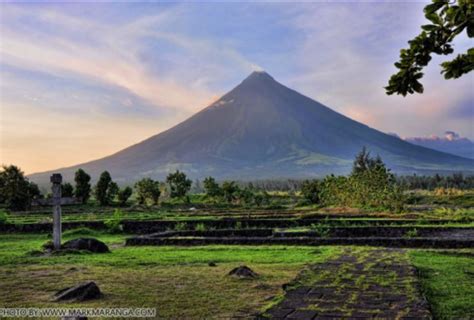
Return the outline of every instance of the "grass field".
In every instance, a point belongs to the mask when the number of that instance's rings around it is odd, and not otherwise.
[[[264,310],[283,293],[282,285],[293,280],[306,265],[338,257],[343,247],[230,246],[172,247],[123,247],[125,235],[115,235],[96,233],[92,234],[109,245],[113,252],[106,254],[67,254],[47,257],[34,255],[34,250],[39,250],[42,244],[48,240],[44,234],[13,234],[0,236],[0,287],[9,289],[0,291],[1,306],[12,307],[68,307],[72,306],[91,307],[156,307],[160,316],[168,318],[226,318],[237,315],[249,315]],[[407,250],[408,257],[419,270],[424,291],[436,316],[440,318],[472,317],[474,308],[474,290],[473,283],[474,265],[473,250],[436,251],[432,250]],[[50,302],[52,295],[58,290],[85,280],[94,280],[105,294],[104,299],[76,304]],[[230,269],[245,264],[261,275],[257,280],[240,280],[227,276]],[[358,247],[351,251],[362,256],[370,255],[370,247]],[[71,231],[66,238],[82,236]],[[207,266],[212,261],[216,263],[216,267]]]

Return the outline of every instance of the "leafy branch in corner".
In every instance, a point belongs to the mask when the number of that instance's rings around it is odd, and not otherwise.
[[[433,0],[432,4],[427,5],[424,9],[425,17],[432,23],[421,26],[423,31],[416,37],[408,42],[409,48],[400,50],[400,60],[394,64],[399,70],[396,74],[392,75],[387,86],[385,88],[388,95],[396,93],[404,96],[415,93],[423,93],[424,89],[422,84],[418,81],[423,77],[422,69],[430,63],[432,53],[440,55],[448,55],[454,52],[452,44],[453,39],[465,30],[469,38],[474,37],[474,2],[471,0],[459,0],[452,2],[445,0]],[[460,54],[452,60],[444,62],[441,65],[445,79],[453,79],[458,78],[474,69],[474,48],[469,48],[466,53]]]

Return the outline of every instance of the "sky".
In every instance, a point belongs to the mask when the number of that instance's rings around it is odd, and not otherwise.
[[[335,110],[381,131],[395,133],[403,137],[441,135],[446,131],[454,131],[462,137],[474,138],[473,104],[474,73],[455,80],[445,80],[440,74],[440,63],[454,56],[433,57],[423,79],[425,94],[405,97],[386,95],[383,88],[396,69],[392,64],[398,60],[399,50],[407,46],[407,41],[418,34],[420,25],[426,23],[422,11],[426,2],[339,1],[335,2],[291,3],[280,2],[132,3],[0,3],[0,163],[19,165],[27,174],[77,164],[109,155],[173,126],[205,107],[238,84],[254,70],[265,70],[281,83],[326,105]],[[455,41],[455,53],[465,52],[472,44],[464,34]]]

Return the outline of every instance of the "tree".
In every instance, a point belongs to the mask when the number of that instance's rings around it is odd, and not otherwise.
[[[62,185],[61,191],[62,197],[73,197],[74,191],[72,184],[68,183],[66,183]]]
[[[135,188],[137,192],[137,199],[139,204],[144,204],[146,201],[148,199],[152,200],[153,204],[157,205],[161,194],[160,186],[160,182],[149,178],[144,178],[139,181],[135,183]]]
[[[78,198],[82,199],[82,203],[86,203],[90,196],[91,189],[91,185],[90,183],[91,177],[82,169],[78,169],[75,173],[75,196]]]
[[[222,195],[222,191],[218,184],[213,177],[206,177],[204,181],[204,188],[207,196],[212,197],[218,197]]]
[[[118,186],[115,182],[111,181],[109,184],[107,191],[107,199],[108,203],[111,203],[115,198],[120,190]]]
[[[117,196],[119,203],[121,206],[125,206],[127,201],[130,197],[132,195],[133,191],[131,187],[128,186],[124,188],[119,190]]]
[[[0,171],[0,192],[1,202],[5,204],[10,210],[25,210],[29,208],[31,204],[31,200],[41,195],[37,185],[28,181],[19,167],[12,165],[8,166],[2,166],[2,171]]]
[[[433,0],[432,4],[427,5],[424,9],[425,17],[432,23],[421,26],[423,31],[416,37],[408,42],[409,48],[400,50],[400,60],[394,64],[400,71],[390,77],[388,86],[385,87],[386,93],[390,95],[396,93],[404,96],[415,93],[413,92],[422,93],[424,89],[422,84],[418,81],[423,77],[422,69],[430,62],[432,54],[444,55],[448,55],[454,52],[452,44],[454,38],[466,30],[468,38],[474,37],[474,3],[470,0],[459,0],[455,1],[441,0]],[[454,79],[466,74],[474,69],[474,48],[470,48],[466,53],[460,54],[452,60],[444,62],[441,65],[445,79]]]
[[[385,167],[385,165],[382,160],[380,156],[378,156],[375,158],[371,158],[370,154],[367,150],[365,146],[364,146],[361,151],[357,154],[354,161],[352,170],[352,174],[355,174],[363,172],[370,170],[373,170],[379,167]]]
[[[224,181],[222,185],[222,192],[223,196],[226,200],[229,203],[236,199],[237,194],[239,193],[240,189],[236,184],[235,181]]]
[[[98,181],[95,187],[95,197],[100,205],[104,206],[109,204],[115,195],[118,189],[117,185],[113,182],[109,172],[107,171],[102,172]]]
[[[170,173],[167,177],[166,181],[168,184],[170,188],[170,194],[171,198],[181,198],[185,196],[190,189],[191,187],[192,181],[188,179],[187,178],[185,173],[178,170],[174,173]]]

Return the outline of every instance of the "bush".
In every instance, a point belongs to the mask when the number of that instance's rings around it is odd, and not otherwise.
[[[123,217],[123,213],[120,209],[116,209],[112,217],[104,221],[106,227],[109,232],[114,233],[118,233],[122,232],[122,227],[121,222]]]
[[[7,223],[8,219],[8,215],[4,210],[0,210],[0,224],[4,224]]]
[[[396,183],[394,177],[386,167],[380,157],[371,158],[369,153],[364,149],[356,158],[353,171],[349,177],[329,175],[319,185],[315,186],[307,185],[306,190],[309,196],[313,195],[319,189],[319,201],[326,206],[345,206],[366,208],[388,210],[398,212],[403,209],[405,198],[401,189]],[[315,191],[311,192],[313,187]]]
[[[301,188],[301,192],[304,199],[308,200],[311,204],[316,204],[320,203],[320,199],[321,187],[319,181],[315,180],[310,181],[308,180],[303,183],[303,184]]]
[[[184,222],[179,222],[174,225],[174,231],[183,231],[188,229],[187,226],[188,225]]]
[[[196,231],[200,231],[201,232],[206,231],[206,227],[205,224],[201,223],[200,223],[196,225],[195,228]]]

